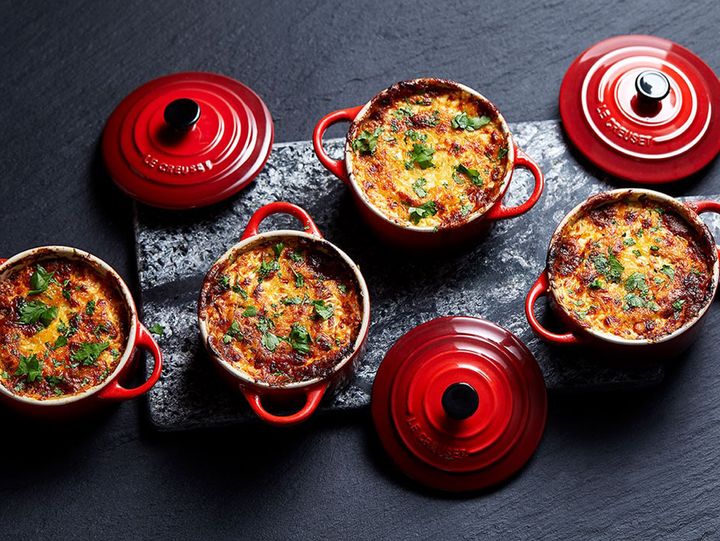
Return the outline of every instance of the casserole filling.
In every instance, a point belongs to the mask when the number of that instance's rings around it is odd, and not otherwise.
[[[409,83],[391,88],[375,102],[363,120],[353,126],[347,137],[352,154],[352,170],[355,184],[378,211],[393,222],[403,226],[419,226],[439,229],[457,226],[469,220],[474,213],[486,211],[498,198],[507,169],[508,142],[495,109],[470,93],[436,84]]]
[[[326,375],[343,359],[352,352],[362,323],[361,295],[354,275],[343,260],[306,239],[289,237],[280,242],[276,240],[261,242],[227,259],[212,269],[206,278],[200,300],[200,315],[206,322],[210,346],[224,360],[256,380],[271,384],[284,384],[303,381]]]
[[[550,252],[550,280],[554,297],[567,314],[584,327],[626,339],[643,339],[656,340],[670,334],[697,316],[710,300],[712,293],[712,251],[715,247],[689,223],[668,206],[643,196],[629,197],[591,208],[573,222],[565,224]]]
[[[46,260],[14,270],[0,282],[0,383],[15,395],[42,400],[78,394],[100,384],[114,371],[126,346],[128,335],[128,317],[123,300],[110,279],[103,277],[91,266],[83,261],[57,258]]]

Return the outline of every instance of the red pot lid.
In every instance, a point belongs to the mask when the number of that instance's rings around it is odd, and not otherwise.
[[[400,338],[388,352],[377,373],[372,392],[372,415],[380,438],[387,452],[404,473],[422,484],[445,491],[463,491],[476,490],[500,483],[516,473],[532,456],[543,434],[547,410],[546,390],[542,375],[532,354],[522,342],[510,332],[485,320],[468,317],[443,317],[419,325]]]
[[[643,183],[671,182],[695,173],[709,163],[720,150],[720,81],[710,68],[691,51],[671,41],[653,36],[629,35],[607,39],[587,49],[570,66],[561,85],[559,105],[563,126],[572,143],[595,165],[613,175],[628,180]]]
[[[107,169],[118,186],[132,197],[152,206],[175,209],[198,207],[214,203],[231,196],[251,182],[267,161],[273,143],[273,122],[269,111],[261,99],[250,89],[234,79],[211,73],[189,72],[169,75],[150,81],[134,91],[121,102],[109,118],[103,134],[102,151]]]

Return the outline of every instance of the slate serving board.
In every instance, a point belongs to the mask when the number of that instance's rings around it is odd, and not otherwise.
[[[204,274],[216,259],[238,240],[250,216],[260,206],[279,199],[299,204],[311,214],[326,238],[347,252],[360,266],[371,293],[372,321],[367,352],[352,384],[322,405],[323,410],[345,410],[369,405],[373,377],[386,351],[403,334],[416,325],[442,315],[469,315],[483,317],[510,329],[525,342],[537,358],[549,389],[578,390],[642,387],[658,383],[664,375],[661,363],[623,368],[611,367],[585,356],[581,350],[548,345],[534,336],[525,319],[523,305],[526,292],[544,267],[548,240],[556,225],[571,208],[591,194],[614,187],[579,165],[568,151],[557,120],[510,125],[519,146],[537,161],[546,175],[546,189],[539,203],[525,216],[496,223],[485,238],[455,254],[409,256],[385,246],[367,232],[343,183],[328,173],[316,159],[310,141],[276,144],[265,168],[253,184],[231,200],[209,208],[179,213],[136,205],[135,232],[143,318],[146,325],[162,324],[166,331],[158,340],[166,359],[162,378],[148,395],[149,419],[159,430],[180,430],[257,421],[242,397],[220,380],[199,342],[196,320],[196,301]],[[505,200],[508,206],[523,201],[531,191],[531,175],[517,169]],[[262,224],[265,229],[299,228],[290,217],[272,217]],[[325,143],[333,156],[341,155],[342,139]],[[708,222],[714,232],[720,230],[720,221],[710,214]],[[542,301],[537,311],[545,309]]]

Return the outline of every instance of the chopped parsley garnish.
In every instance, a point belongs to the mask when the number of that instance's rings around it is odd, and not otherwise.
[[[640,250],[635,249],[631,252],[637,257],[640,257],[642,255],[640,251]]]
[[[26,382],[31,383],[37,380],[42,374],[42,362],[37,357],[35,353],[29,356],[20,355],[19,363],[14,375],[19,376],[25,376]]]
[[[437,209],[435,201],[429,201],[418,207],[409,207],[409,217],[412,223],[416,225],[423,219],[427,217],[436,215]]]
[[[330,319],[334,313],[334,307],[330,304],[326,304],[324,300],[316,300],[311,302],[314,309],[314,313],[318,316],[324,320]]]
[[[653,246],[650,246],[650,250],[654,252],[656,252],[660,250],[659,246],[655,245],[651,245]]]
[[[378,136],[383,132],[382,128],[378,127],[372,132],[365,130],[352,142],[352,149],[362,154],[372,155],[376,151]]]
[[[81,344],[75,352],[71,356],[71,360],[82,363],[85,366],[90,366],[95,364],[101,353],[109,347],[109,342],[95,343],[86,342]]]
[[[262,262],[258,270],[258,281],[260,282],[268,278],[272,274],[280,270],[280,266],[277,260],[271,260],[269,261],[262,261]]]
[[[263,334],[261,341],[264,347],[271,352],[274,352],[277,347],[280,343],[280,338],[271,332],[268,331]]]
[[[342,294],[346,294],[347,292],[347,287],[345,284],[339,283],[337,286],[339,290]]]
[[[310,352],[310,348],[311,338],[306,328],[298,323],[294,323],[292,326],[287,340],[294,350],[301,354],[306,354]]]
[[[503,159],[508,153],[508,148],[506,147],[502,147],[498,152],[498,159]]]
[[[53,277],[54,273],[49,273],[41,266],[38,264],[35,271],[30,278],[30,286],[32,289],[27,293],[30,295],[34,295],[42,293],[46,291]]]
[[[266,332],[270,329],[275,327],[274,321],[265,316],[259,316],[256,326],[260,332]]]
[[[604,284],[602,282],[599,278],[595,278],[592,283],[588,286],[592,289],[602,289],[604,288]]]
[[[302,255],[299,251],[293,251],[289,253],[289,257],[292,261],[297,262],[303,262],[304,260],[303,256]]]
[[[406,169],[409,163],[411,169],[415,163],[422,169],[426,169],[434,166],[432,161],[435,150],[433,148],[419,143],[414,143],[412,149],[408,155],[410,159],[406,164]]]
[[[593,257],[592,261],[597,271],[605,276],[607,280],[616,283],[620,281],[624,268],[617,258],[608,250],[608,255],[599,254]]]
[[[471,182],[477,186],[483,186],[483,181],[478,170],[474,169],[468,169],[464,164],[459,164],[455,167],[456,171],[465,175],[471,180]]]
[[[659,271],[665,274],[672,280],[674,279],[674,269],[670,265],[664,264]]]
[[[156,323],[151,326],[150,326],[148,330],[153,334],[157,335],[158,336],[163,336],[165,330],[164,326],[158,323]]]
[[[454,117],[451,122],[451,126],[456,129],[463,129],[467,131],[474,131],[490,123],[491,119],[485,115],[479,117],[473,116],[469,116],[467,113],[463,112]]]
[[[230,288],[230,278],[226,275],[222,275],[217,278],[217,283],[219,287],[223,290],[226,290]]]
[[[645,300],[641,297],[635,294],[630,293],[625,296],[625,300],[627,304],[630,308],[636,308],[645,306]]]
[[[391,113],[397,118],[400,119],[406,117],[410,117],[413,115],[413,111],[409,108],[404,106],[401,106],[396,110]]]
[[[427,135],[418,132],[414,130],[407,130],[405,133],[405,141],[409,140],[416,142],[425,142],[427,139]]]
[[[275,255],[275,257],[277,260],[280,256],[284,248],[285,244],[281,242],[279,243],[278,243],[273,246],[273,250]]]
[[[235,321],[233,321],[230,327],[226,333],[223,337],[223,342],[226,344],[230,343],[234,339],[238,340],[238,341],[243,339],[243,336],[240,330],[239,324]]]
[[[243,288],[236,284],[236,285],[232,287],[232,290],[236,293],[240,294],[243,299],[247,299],[248,298],[248,294]]]
[[[421,177],[414,182],[412,186],[414,191],[417,196],[421,198],[426,197],[428,193],[425,188],[427,183],[426,179]]]
[[[19,311],[21,324],[32,325],[40,322],[44,327],[48,327],[53,320],[57,317],[58,310],[57,307],[51,307],[40,301],[31,301],[29,302],[24,302],[20,307]]]
[[[248,305],[244,310],[241,315],[245,317],[250,317],[258,315],[257,314],[257,309],[256,307],[252,305]]]
[[[648,286],[645,280],[645,277],[642,273],[636,272],[629,276],[625,282],[625,288],[627,292],[639,291],[644,298],[649,292]]]
[[[623,240],[623,244],[626,246],[632,246],[636,244],[635,240],[631,237],[628,237]]]
[[[95,300],[91,300],[86,304],[85,313],[90,316],[94,314],[96,307],[96,302]]]
[[[282,300],[282,303],[286,305],[297,305],[302,303],[303,299],[299,297],[295,296],[296,297],[287,297]]]
[[[59,335],[52,347],[53,350],[66,346],[68,342],[67,336]]]
[[[305,283],[304,276],[298,272],[297,272],[293,270],[295,278],[295,286],[299,288],[304,286]]]
[[[685,300],[681,299],[674,302],[673,302],[672,306],[675,311],[681,311],[684,304],[685,304]]]
[[[471,211],[473,207],[474,206],[470,203],[466,203],[461,206],[460,212],[461,211],[461,216],[467,216]]]

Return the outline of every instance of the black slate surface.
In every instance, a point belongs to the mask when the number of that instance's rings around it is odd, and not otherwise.
[[[665,373],[661,363],[612,365],[605,359],[590,358],[586,349],[547,345],[531,331],[522,309],[525,295],[544,266],[547,244],[556,225],[571,208],[591,194],[612,187],[580,166],[564,146],[560,125],[554,121],[518,123],[511,126],[518,144],[538,162],[546,174],[546,189],[538,204],[524,216],[496,223],[487,236],[452,254],[400,253],[372,237],[362,222],[343,183],[326,171],[315,156],[310,141],[276,145],[266,167],[252,187],[226,203],[191,212],[165,212],[139,205],[136,216],[136,243],[144,320],[148,324],[160,323],[167,331],[158,339],[167,360],[161,380],[147,396],[151,422],[162,430],[178,430],[258,421],[241,396],[221,380],[202,347],[197,330],[197,297],[204,273],[223,252],[237,241],[252,213],[263,204],[285,199],[303,207],[313,216],[325,237],[345,250],[360,266],[370,290],[372,319],[367,351],[355,377],[345,389],[324,401],[324,410],[347,410],[369,405],[373,379],[386,352],[399,337],[420,323],[442,315],[469,315],[482,317],[508,328],[524,341],[535,354],[549,389],[580,391],[636,388],[657,384]],[[521,169],[517,170],[505,199],[507,205],[520,204],[531,191],[532,177]],[[268,219],[263,230],[298,227],[287,219]],[[328,141],[328,149],[336,156],[341,154],[342,140]]]
[[[15,539],[446,539],[672,539],[716,539],[720,534],[720,414],[717,301],[705,330],[693,349],[653,388],[642,392],[564,396],[551,393],[546,433],[534,458],[514,480],[491,493],[453,498],[423,491],[400,477],[377,444],[368,414],[327,415],[293,431],[276,431],[254,426],[212,431],[159,434],[148,425],[144,400],[123,404],[91,419],[54,426],[15,418],[0,408],[3,436],[0,448],[0,538]],[[492,98],[509,121],[557,119],[557,95],[562,75],[574,56],[596,40],[619,33],[650,33],[672,39],[696,51],[717,73],[720,69],[720,4],[715,0],[679,1],[610,0],[477,2],[467,0],[386,2],[187,0],[68,0],[61,2],[2,2],[0,25],[2,180],[0,187],[0,247],[3,255],[41,244],[64,243],[90,250],[113,265],[138,293],[130,202],[110,186],[95,149],[105,120],[122,97],[144,81],[172,71],[203,69],[227,74],[248,83],[265,98],[275,118],[277,141],[308,140],[313,122],[329,110],[363,102],[393,81],[420,75],[437,75],[465,82]],[[720,168],[717,163],[692,180],[660,188],[675,195],[720,194]]]

